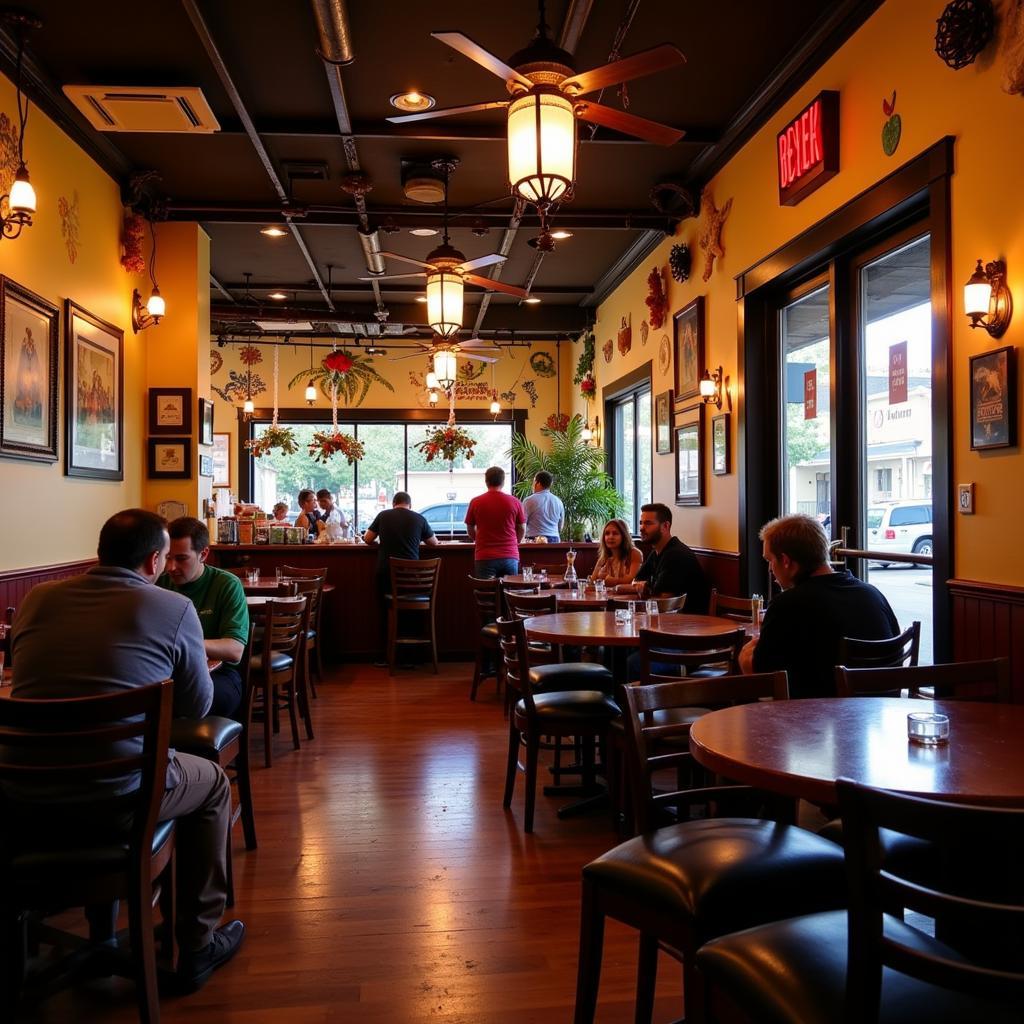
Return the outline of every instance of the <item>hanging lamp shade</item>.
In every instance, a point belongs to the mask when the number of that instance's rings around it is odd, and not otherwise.
[[[9,202],[10,211],[17,214],[30,215],[36,212],[37,206],[37,201],[34,189],[30,182],[27,169],[23,162],[19,167],[10,191]]]
[[[448,390],[455,385],[457,375],[457,363],[455,354],[450,351],[437,351],[433,357],[434,374],[441,389]]]
[[[567,197],[574,184],[577,136],[572,102],[559,92],[542,92],[532,91],[515,99],[509,104],[507,116],[507,135],[509,180],[514,193],[527,201],[543,207]]]
[[[158,323],[160,318],[166,314],[166,303],[160,292],[158,287],[154,286],[147,302],[147,312],[153,317],[154,321]]]
[[[449,338],[462,328],[464,283],[461,275],[446,269],[428,272],[426,290],[428,321],[431,328],[442,338]]]

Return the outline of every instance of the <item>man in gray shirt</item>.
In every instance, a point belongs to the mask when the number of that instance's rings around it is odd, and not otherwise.
[[[554,543],[560,541],[560,533],[565,514],[563,501],[550,490],[554,478],[551,473],[542,469],[535,475],[533,483],[533,493],[523,501],[523,507],[527,517],[525,535],[528,540],[543,536],[547,541]]]
[[[98,564],[81,576],[33,587],[19,609],[11,637],[14,698],[61,699],[101,694],[173,679],[173,708],[175,717],[204,717],[210,708],[213,692],[199,619],[192,603],[181,595],[152,586],[164,567],[171,542],[163,518],[139,508],[118,513],[105,523],[99,536]],[[226,852],[231,809],[230,785],[220,767],[207,759],[170,750],[160,818],[177,820],[177,930],[181,953],[178,974],[183,990],[194,991],[239,949],[245,928],[237,919],[219,928],[226,901]]]

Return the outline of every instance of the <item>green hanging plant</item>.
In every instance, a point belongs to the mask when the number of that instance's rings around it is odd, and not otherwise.
[[[596,352],[596,338],[593,331],[588,331],[583,338],[583,350],[578,360],[574,377],[573,383],[579,385],[588,377],[592,375]]]
[[[344,351],[333,351],[322,360],[320,368],[313,370],[302,370],[290,380],[289,388],[304,380],[311,380],[320,385],[325,394],[329,394],[336,387],[338,396],[347,404],[361,405],[371,385],[377,383],[394,392],[393,385],[375,369],[369,356],[348,354]]]

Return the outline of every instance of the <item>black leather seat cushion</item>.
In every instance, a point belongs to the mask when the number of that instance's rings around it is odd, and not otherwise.
[[[272,651],[270,667],[273,673],[288,671],[292,668],[294,661],[293,657],[288,653],[280,651]],[[262,671],[263,663],[263,655],[260,653],[252,656],[250,663],[250,668],[252,673],[258,673]]]
[[[242,734],[243,726],[235,720],[217,716],[208,716],[201,719],[176,719],[172,721],[170,745],[177,750],[207,756],[218,752]]]
[[[614,691],[614,680],[611,672],[605,666],[589,663],[579,662],[577,663],[555,663],[530,667],[529,672],[530,683],[536,692],[546,692],[576,690],[598,690],[609,695]]]
[[[939,868],[936,851],[930,843],[921,839],[880,828],[879,833],[884,864],[898,875],[922,883],[927,883],[936,879]],[[818,834],[843,847],[843,828],[841,819],[834,819],[818,830]]]
[[[534,702],[537,715],[543,724],[544,718],[574,719],[590,721],[604,717],[610,719],[620,715],[620,710],[614,701],[607,695],[598,691],[584,690],[570,690],[535,695]],[[516,706],[516,715],[525,716],[525,702],[521,699]]]
[[[626,841],[585,866],[583,876],[598,880],[604,888],[616,890],[635,903],[692,918],[699,941],[785,917],[844,906],[846,895],[843,853],[833,843],[801,828],[753,818],[719,818],[675,824]]]
[[[717,939],[699,950],[696,961],[703,974],[760,1024],[834,1024],[845,1019],[847,950],[847,912],[835,911],[784,920]],[[887,968],[883,972],[881,1024],[905,1024],[912,1021],[926,1021],[930,1024],[949,1024],[1021,1022],[1024,1014],[1019,1006],[1008,1009],[909,978]],[[962,959],[954,950],[887,915],[883,924],[887,935],[915,949],[945,956],[954,961]]]

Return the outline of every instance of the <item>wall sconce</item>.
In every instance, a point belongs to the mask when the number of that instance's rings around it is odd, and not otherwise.
[[[133,289],[131,318],[132,330],[136,334],[158,324],[166,312],[166,303],[160,292],[155,275],[156,251],[156,237],[155,226],[151,219],[150,226],[152,242],[150,265],[150,275],[153,286],[151,293],[144,307],[139,289]]]
[[[8,205],[8,215],[0,218],[2,237],[14,239],[19,236],[23,228],[32,226],[32,217],[37,207],[37,198],[30,182],[23,151],[29,104],[27,98],[22,103],[22,66],[25,35],[29,30],[41,28],[42,22],[25,12],[8,10],[0,16],[16,35],[18,42],[16,73],[16,98],[19,120],[18,149],[18,165],[10,193],[0,198],[0,204],[6,198]]]
[[[706,369],[699,383],[699,392],[705,404],[713,404],[721,410],[723,403],[723,369],[720,365],[714,373]]]
[[[998,260],[984,264],[979,258],[976,268],[964,288],[965,313],[969,316],[971,328],[983,328],[994,338],[1000,338],[1007,328],[1012,316],[1012,296],[1006,284],[1006,266],[1004,261]]]

